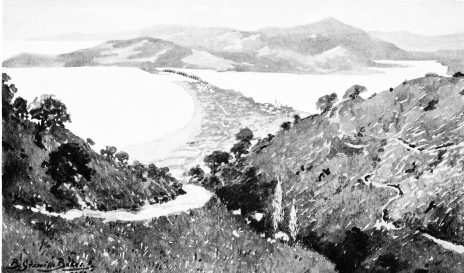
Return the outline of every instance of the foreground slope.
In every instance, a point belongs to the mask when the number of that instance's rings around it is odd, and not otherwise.
[[[243,219],[228,212],[215,196],[205,207],[188,212],[188,208],[169,208],[178,194],[183,194],[181,186],[169,173],[167,169],[150,165],[148,169],[140,164],[116,163],[115,156],[103,155],[95,153],[91,148],[92,140],[86,142],[66,129],[59,126],[53,126],[41,133],[41,146],[33,139],[40,124],[29,119],[28,115],[32,110],[26,108],[27,102],[21,104],[19,100],[11,101],[17,90],[15,86],[9,83],[10,78],[4,73],[3,78],[2,101],[2,271],[28,271],[121,272],[161,271],[166,272],[271,272],[284,272],[289,269],[293,272],[334,272],[334,265],[318,254],[304,249],[275,243],[260,237],[251,230]],[[89,157],[86,166],[95,171],[85,182],[79,174],[64,182],[59,190],[52,192],[55,177],[49,175],[51,153],[69,145],[76,145],[82,148],[78,157]],[[147,202],[156,203],[161,202],[173,215],[159,217],[164,211],[142,211],[143,217],[137,217],[139,207]],[[88,217],[66,218],[50,216],[50,212],[59,212],[85,208]],[[107,222],[99,219],[101,214],[122,214],[121,209],[126,216],[123,221]],[[73,160],[61,163],[56,169],[74,173],[67,165],[77,166]],[[196,198],[189,198],[186,203],[196,203]],[[66,152],[57,159],[66,158],[71,152]],[[83,182],[82,187],[71,180]]]
[[[218,194],[230,209],[239,209],[249,212],[257,211],[266,215],[260,227],[271,234],[280,230],[290,235],[290,239],[318,251],[336,263],[339,272],[379,272],[375,270],[391,270],[386,272],[458,272],[463,263],[464,235],[463,211],[464,193],[464,78],[447,78],[430,75],[428,77],[406,81],[390,91],[384,91],[368,99],[361,98],[357,93],[363,91],[363,87],[355,86],[347,90],[346,96],[331,109],[319,115],[310,116],[293,125],[290,129],[282,131],[270,141],[262,142],[253,148],[244,165],[255,169],[255,174],[232,179],[222,176],[227,186],[217,190]],[[276,190],[269,192],[266,188],[282,187],[282,218],[276,216]],[[243,198],[252,194],[264,196],[259,204],[251,204]],[[446,249],[432,242],[429,238],[436,238],[452,243]],[[277,219],[278,229],[273,231],[271,223]]]

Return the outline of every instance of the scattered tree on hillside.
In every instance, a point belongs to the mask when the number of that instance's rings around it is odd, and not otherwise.
[[[289,130],[291,127],[291,122],[283,122],[280,126],[281,128],[284,132]]]
[[[299,114],[296,114],[292,117],[294,117],[294,121],[293,122],[294,124],[298,124],[301,120],[301,118]]]
[[[148,177],[149,177],[149,170],[147,167],[137,160],[134,160],[134,161],[131,167],[132,173],[139,179],[143,181],[141,182],[146,182]],[[122,153],[124,153],[123,151]],[[127,157],[128,159],[128,156]]]
[[[242,155],[250,153],[248,151],[248,150],[251,146],[251,143],[246,141],[239,141],[238,143],[234,144],[235,145],[231,148],[230,152],[235,155],[236,158],[240,158]]]
[[[250,142],[253,138],[253,132],[247,127],[245,128],[240,129],[239,133],[236,134],[236,140],[241,141],[245,141]]]
[[[319,109],[323,112],[321,113],[325,113],[330,110],[333,106],[338,100],[336,92],[331,94],[320,97],[316,103],[317,109]]]
[[[272,215],[273,227],[275,231],[277,231],[279,223],[283,220],[283,216],[282,199],[283,198],[282,191],[281,179],[279,178],[277,182],[277,184],[274,190],[274,197],[272,201],[273,214]]]
[[[291,237],[295,240],[298,233],[297,218],[297,210],[295,206],[295,201],[293,198],[293,200],[290,212],[289,227]]]
[[[106,146],[106,148],[105,149],[101,149],[100,152],[101,155],[106,157],[109,161],[112,161],[114,158],[115,153],[117,152],[117,148],[113,146]]]
[[[127,166],[129,158],[129,154],[123,151],[120,151],[114,155],[116,159],[117,159],[120,166],[123,167]]]
[[[64,128],[64,122],[71,122],[70,114],[67,113],[66,105],[59,100],[53,98],[53,95],[42,95],[40,99],[36,97],[34,101],[29,105],[31,118],[39,121],[35,134],[35,142],[39,147],[44,148],[41,135],[44,131],[53,127],[58,126]]]
[[[148,177],[152,178],[156,178],[159,174],[159,170],[157,166],[154,164],[149,164],[148,169]]]
[[[21,97],[17,97],[14,102],[12,106],[13,113],[13,117],[18,121],[22,121],[27,119],[29,115],[27,108],[27,101]]]
[[[190,168],[188,175],[192,177],[191,178],[189,182],[194,181],[192,180],[196,180],[198,181],[203,179],[205,174],[204,172],[199,165],[195,165],[197,166]]]
[[[358,85],[354,85],[348,89],[347,90],[344,95],[343,98],[349,98],[352,100],[353,100],[359,97],[359,94],[362,93],[367,92],[367,88],[363,86]]]
[[[48,167],[46,174],[51,176],[56,183],[56,184],[52,186],[50,190],[53,195],[58,196],[59,191],[58,190],[61,185],[68,182],[74,187],[79,188],[83,187],[82,177],[89,182],[96,171],[86,165],[91,162],[89,154],[82,146],[76,143],[67,143],[61,145],[58,149],[50,153],[48,162],[44,162],[44,165]]]
[[[204,161],[206,164],[211,170],[211,174],[215,174],[218,170],[222,163],[227,164],[229,163],[230,154],[226,152],[218,151],[214,151],[213,153],[209,155],[204,158]]]
[[[91,138],[87,138],[86,141],[88,144],[92,146],[96,144],[95,143]]]
[[[7,82],[12,79],[6,73],[2,73],[2,119],[7,120],[9,120],[13,107],[11,104],[11,102],[17,90],[14,84],[12,84],[8,85]]]
[[[231,148],[230,152],[235,155],[235,158],[239,158],[244,154],[249,154],[248,150],[251,146],[251,142],[250,142],[253,138],[254,137],[252,131],[248,128],[242,128],[236,135],[236,140],[240,141],[238,142]]]
[[[454,74],[453,73],[453,77],[464,77],[464,73],[463,73],[459,71],[457,72]]]

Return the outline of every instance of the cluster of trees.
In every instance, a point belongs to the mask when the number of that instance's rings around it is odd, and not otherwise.
[[[171,176],[170,171],[168,167],[161,167],[159,168],[154,164],[145,165],[136,160],[130,165],[129,162],[129,153],[122,151],[117,152],[117,148],[113,146],[106,146],[105,149],[100,149],[100,154],[109,162],[114,166],[123,170],[132,173],[135,177],[143,182],[145,182],[150,178],[159,180],[158,179],[162,178],[169,182],[174,182],[175,178]]]
[[[13,99],[18,90],[14,84],[7,84],[11,79],[6,73],[2,73],[2,119],[7,122],[13,121],[25,126],[26,122],[33,125],[34,129],[34,142],[40,149],[45,149],[42,139],[45,132],[54,127],[59,127],[64,128],[65,122],[71,122],[70,115],[67,111],[66,105],[52,96],[54,95],[42,95],[39,100],[37,97],[28,107],[27,100],[17,96],[13,102]],[[67,143],[59,146],[56,150],[49,153],[49,160],[42,163],[42,167],[47,167],[46,174],[50,175],[55,182],[50,190],[57,198],[62,197],[61,193],[59,189],[62,184],[69,183],[74,187],[82,189],[86,181],[90,181],[95,171],[86,165],[91,161],[89,153],[82,145],[75,143]],[[29,118],[37,121],[37,123],[32,122]],[[22,157],[27,157],[24,153]]]

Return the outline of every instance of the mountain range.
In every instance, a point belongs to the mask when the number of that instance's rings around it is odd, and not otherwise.
[[[202,28],[187,26],[154,26],[132,31],[104,32],[88,34],[74,33],[42,38],[40,40],[66,41],[75,40],[102,40],[107,41],[95,47],[55,56],[48,56],[26,53],[15,56],[5,61],[2,66],[11,67],[48,66],[105,66],[110,65],[139,67],[145,70],[156,73],[159,67],[203,69],[213,69],[219,71],[244,71],[318,74],[351,72],[370,73],[369,67],[386,67],[372,60],[425,60],[436,59],[445,64],[454,63],[450,72],[456,72],[464,63],[463,59],[456,62],[455,51],[445,54],[444,59],[441,53],[411,52],[404,50],[393,43],[382,40],[383,35],[373,35],[363,30],[343,23],[331,17],[314,23],[288,28],[265,28],[254,31],[242,31],[230,28]]]

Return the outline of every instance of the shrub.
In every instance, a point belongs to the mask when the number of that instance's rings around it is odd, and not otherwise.
[[[88,144],[93,146],[94,144],[95,146],[95,142],[90,138],[87,138],[86,141]]]

